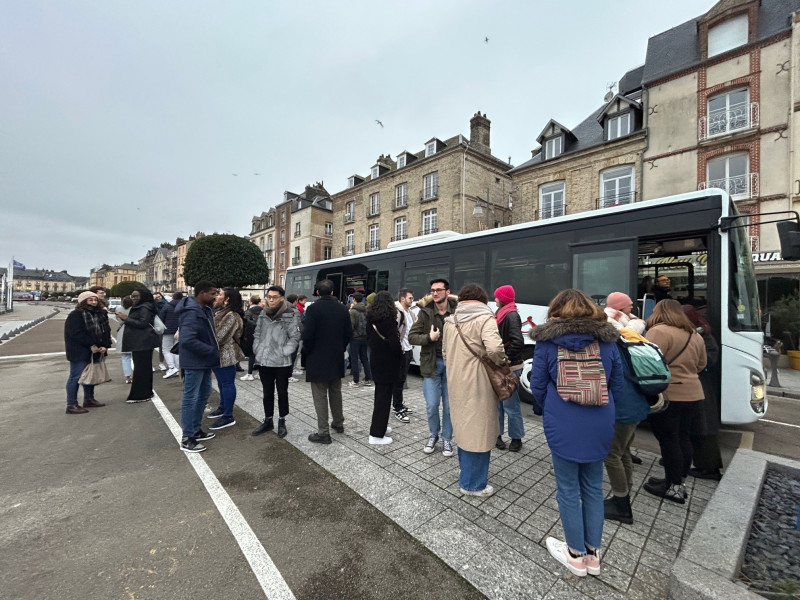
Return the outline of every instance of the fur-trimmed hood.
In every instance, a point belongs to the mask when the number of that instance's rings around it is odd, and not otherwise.
[[[416,304],[420,308],[424,308],[432,303],[432,294],[428,293],[423,297],[418,300]],[[448,295],[448,302],[454,302],[458,303],[458,296],[452,293]]]
[[[560,346],[573,350],[580,350],[595,340],[603,342],[616,342],[619,337],[618,331],[609,323],[587,318],[568,318],[566,319],[554,319],[533,328],[530,333],[531,339],[535,341],[551,341]]]

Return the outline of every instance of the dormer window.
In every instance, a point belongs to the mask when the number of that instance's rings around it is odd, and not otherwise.
[[[545,160],[548,160],[557,157],[562,154],[563,150],[563,136],[559,136],[545,141]]]
[[[354,175],[348,178],[348,188],[352,188],[364,182],[364,178],[360,176],[356,175]]]
[[[607,118],[607,140],[613,140],[628,135],[631,131],[631,113],[629,112]]]
[[[350,176],[352,177],[348,178],[348,188],[351,188],[355,186],[355,184],[354,177]]]
[[[436,141],[432,141],[427,144],[426,145],[425,152],[425,156],[428,157],[434,155],[436,152]]]
[[[371,174],[371,178],[374,179],[378,178],[380,174],[380,167],[376,165],[377,166],[372,167]]]
[[[397,163],[397,169],[402,168],[406,166],[406,158],[405,154],[398,156]]]
[[[708,34],[708,56],[709,58],[723,53],[746,44],[748,41],[748,14],[742,14],[725,21],[709,29]]]

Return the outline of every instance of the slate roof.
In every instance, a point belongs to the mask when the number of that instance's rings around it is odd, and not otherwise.
[[[48,270],[27,269],[23,270],[15,269],[14,274],[15,279],[26,279],[43,280],[65,282],[71,282],[75,279],[66,272],[56,272]]]
[[[642,81],[647,84],[687,68],[697,65],[701,62],[700,47],[698,36],[698,23],[704,15],[695,18],[649,39]],[[756,41],[760,41],[791,27],[791,13],[800,9],[800,0],[763,0],[759,9],[759,28]]]

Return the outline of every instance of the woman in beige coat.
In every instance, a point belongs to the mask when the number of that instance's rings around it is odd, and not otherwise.
[[[643,486],[647,491],[657,496],[682,504],[687,496],[683,482],[692,463],[693,453],[691,434],[692,421],[704,398],[704,392],[698,375],[707,365],[705,343],[683,311],[679,302],[672,299],[666,299],[657,303],[647,323],[647,339],[657,345],[669,364],[672,381],[665,392],[669,402],[667,409],[650,417],[653,432],[659,442],[665,470],[665,479],[652,478]]]
[[[455,436],[458,441],[458,451],[460,470],[459,483],[462,494],[488,497],[494,493],[493,487],[488,484],[488,474],[491,449],[494,448],[499,431],[497,415],[497,399],[484,367],[468,348],[466,344],[479,356],[486,355],[499,366],[507,361],[502,340],[499,334],[494,314],[488,306],[488,294],[479,284],[467,284],[459,291],[459,303],[454,314],[445,318],[442,353],[449,373],[448,384],[450,400],[450,414]]]

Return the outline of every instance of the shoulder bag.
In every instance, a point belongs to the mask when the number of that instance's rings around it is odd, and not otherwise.
[[[483,365],[488,376],[494,392],[500,402],[504,401],[512,396],[516,390],[518,383],[517,377],[507,364],[501,365],[496,365],[487,355],[479,356],[470,346],[464,337],[456,317],[453,315],[454,324],[461,339],[467,348]]]
[[[84,385],[98,385],[106,382],[111,381],[105,362],[105,355],[98,353],[93,353],[91,362],[84,369],[79,378],[78,383]],[[95,354],[99,354],[99,358],[96,362],[94,358]]]
[[[158,315],[156,315],[153,322],[151,326],[155,332],[159,335],[163,335],[166,329],[165,325]]]
[[[650,406],[650,414],[657,414],[662,412],[668,408],[669,404],[669,399],[665,390],[656,396],[648,396],[646,397]],[[672,357],[667,363],[667,366],[671,365],[687,348],[691,340],[693,334],[691,332],[686,342],[679,352]]]

